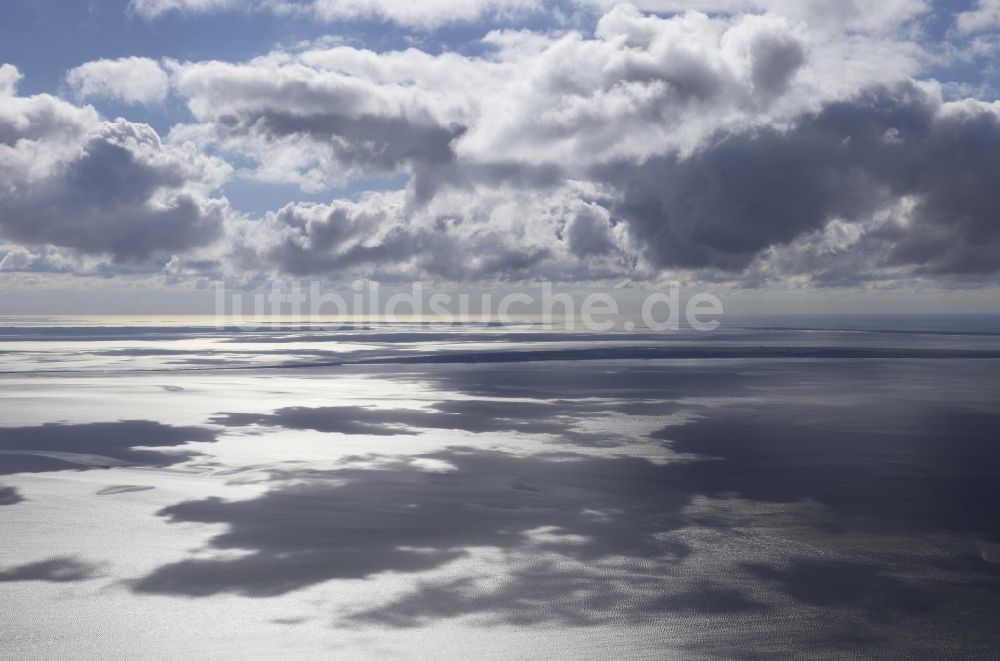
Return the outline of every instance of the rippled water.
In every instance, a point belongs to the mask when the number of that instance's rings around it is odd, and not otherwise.
[[[337,328],[272,326],[245,332],[198,323],[8,318],[0,326],[0,551],[0,657],[202,657],[643,658],[988,658],[1000,654],[1000,523],[1000,323],[996,317],[734,318],[716,333],[612,334],[427,324],[358,323]]]

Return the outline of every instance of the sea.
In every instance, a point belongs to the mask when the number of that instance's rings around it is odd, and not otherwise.
[[[248,328],[205,317],[2,317],[0,326],[0,658],[677,659],[1000,659],[1000,315],[731,315],[714,331],[608,331],[485,322],[457,324],[425,320],[266,321]]]

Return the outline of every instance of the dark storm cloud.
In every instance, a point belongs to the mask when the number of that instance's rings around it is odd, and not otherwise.
[[[660,156],[638,165],[623,162],[600,172],[622,189],[622,199],[613,210],[624,218],[650,260],[660,267],[743,269],[766,247],[790,242],[834,219],[863,220],[908,195],[916,204],[907,216],[888,225],[876,237],[889,243],[885,263],[911,265],[938,273],[992,272],[1000,268],[1000,199],[994,182],[1000,178],[1000,124],[996,111],[982,104],[943,108],[930,94],[910,83],[869,90],[848,101],[832,103],[816,114],[799,118],[791,129],[763,128],[739,134],[721,135],[689,157]]]

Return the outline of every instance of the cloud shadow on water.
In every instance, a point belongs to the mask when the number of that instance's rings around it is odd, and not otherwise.
[[[794,657],[806,649],[820,656],[867,649],[874,654],[989,649],[995,636],[976,623],[1000,606],[1000,573],[984,559],[962,551],[972,540],[997,537],[994,512],[1000,464],[992,371],[975,383],[964,370],[934,370],[938,390],[924,389],[920,366],[855,366],[700,365],[696,368],[643,364],[577,366],[550,364],[540,368],[495,367],[406,374],[474,399],[453,399],[422,410],[293,407],[268,414],[222,415],[215,422],[335,431],[358,428],[405,434],[415,429],[495,430],[515,419],[532,432],[611,412],[696,411],[685,424],[671,424],[646,440],[696,459],[663,464],[614,454],[598,457],[568,452],[524,456],[480,448],[450,448],[406,459],[372,455],[368,468],[274,472],[275,487],[255,499],[231,502],[213,498],[178,503],[159,512],[171,523],[225,524],[226,530],[209,541],[207,551],[242,552],[241,557],[193,557],[161,567],[133,584],[138,592],[201,597],[224,593],[276,596],[331,580],[369,578],[387,571],[412,575],[415,590],[346,616],[351,621],[406,627],[471,615],[520,626],[547,622],[581,627],[610,622],[647,624],[669,617],[718,624],[718,639],[694,642],[696,653],[748,659],[749,635],[767,658]],[[500,565],[474,565],[483,548],[500,555]],[[728,500],[741,503],[735,515],[711,504]],[[444,462],[451,470],[433,471],[425,460]],[[551,400],[524,403],[544,392]]]
[[[51,582],[72,582],[86,580],[97,576],[98,566],[69,557],[57,557],[13,567],[8,569],[0,570],[0,582],[38,581]]]
[[[875,615],[889,611],[908,613],[921,613],[932,609],[934,605],[927,592],[872,565],[849,561],[834,560],[797,559],[786,565],[748,563],[745,567],[750,573],[764,581],[772,582],[788,595],[802,602],[819,607],[847,607],[864,610]]]
[[[19,493],[17,489],[12,487],[0,487],[0,506],[6,506],[15,505],[25,500]]]
[[[450,430],[474,433],[517,433],[558,435],[561,440],[588,445],[609,445],[608,440],[574,429],[574,424],[584,419],[614,412],[615,407],[592,402],[575,402],[571,400],[525,402],[517,401],[456,399],[436,403],[424,409],[380,408],[360,406],[285,407],[270,413],[226,413],[215,416],[209,421],[228,427],[260,426],[299,430],[312,430],[326,433],[385,436],[418,434],[424,430]],[[661,402],[655,409],[661,414],[676,411],[679,407]]]
[[[499,452],[450,450],[420,457],[446,462],[456,469],[449,472],[428,472],[407,461],[371,469],[345,469],[296,476],[309,481],[279,486],[255,500],[228,502],[213,498],[170,506],[160,513],[173,522],[227,523],[230,530],[212,539],[212,548],[249,550],[252,554],[233,560],[189,560],[163,567],[137,583],[140,591],[198,595],[231,592],[255,595],[279,594],[329,579],[366,577],[384,571],[423,571],[463,556],[470,547],[528,548],[554,552],[585,561],[611,556],[678,559],[687,552],[682,544],[656,539],[655,533],[673,528],[684,499],[664,496],[662,468],[645,461],[624,458],[564,460],[560,458],[519,457]],[[530,531],[554,526],[560,534],[541,542],[531,540]]]
[[[74,424],[50,423],[34,426],[0,428],[0,475],[27,472],[45,472],[72,469],[100,468],[122,465],[135,465],[161,467],[174,465],[189,460],[199,453],[186,450],[166,450],[192,442],[215,441],[215,433],[208,428],[189,426],[174,426],[146,420],[123,420],[115,422]]]
[[[789,503],[810,499],[829,507],[828,525],[851,529],[908,534],[971,534],[1000,541],[1000,528],[992,514],[1000,504],[1000,446],[994,430],[1000,429],[1000,413],[931,403],[882,400],[868,404],[855,404],[846,412],[843,407],[799,403],[791,408],[779,403],[730,406],[684,424],[671,426],[653,434],[679,452],[710,456],[720,460],[692,462],[679,467],[678,477],[689,490],[712,496],[734,493],[753,501]]]

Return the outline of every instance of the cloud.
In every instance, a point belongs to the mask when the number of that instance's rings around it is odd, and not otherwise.
[[[688,11],[696,11],[714,14],[776,14],[807,23],[817,28],[833,31],[880,32],[893,31],[928,13],[931,8],[929,0],[888,0],[884,2],[874,3],[863,0],[846,0],[833,4],[824,0],[637,0],[632,4],[645,11],[667,13],[682,13]],[[619,0],[581,0],[581,4],[589,3],[607,10],[619,4]]]
[[[330,21],[369,19],[388,21],[412,28],[431,29],[451,23],[469,22],[486,17],[497,19],[520,16],[542,9],[543,4],[535,0],[433,0],[425,2],[410,2],[406,0],[313,0],[306,3],[317,18]]]
[[[231,225],[230,252],[220,258],[235,278],[254,272],[273,275],[363,277],[391,280],[430,278],[455,281],[516,280],[538,276],[559,279],[602,279],[625,268],[627,243],[623,227],[613,227],[594,186],[561,184],[547,189],[522,188],[516,184],[499,183],[439,192],[424,204],[412,207],[403,192],[370,194],[357,201],[339,200],[328,204],[294,203],[266,216],[262,222],[248,219]],[[581,253],[589,256],[586,261],[579,259]]]
[[[321,191],[361,177],[407,174],[407,191],[324,204],[290,204],[258,222],[234,223],[226,268],[266,273],[452,279],[547,277],[559,278],[646,277],[660,270],[714,271],[781,278],[775,268],[821,262],[825,253],[800,246],[832,222],[868,223],[855,242],[838,253],[864,252],[865,260],[851,259],[861,280],[909,265],[934,272],[993,271],[990,245],[966,246],[965,230],[989,215],[989,197],[981,194],[948,242],[925,238],[951,229],[936,207],[944,188],[905,173],[935,172],[935,151],[946,159],[947,141],[936,137],[947,125],[966,122],[931,92],[905,81],[919,68],[920,53],[894,33],[927,10],[922,2],[891,2],[878,9],[852,4],[839,33],[819,29],[822,5],[760,2],[705,6],[720,16],[689,12],[666,17],[644,14],[630,5],[615,6],[598,20],[593,34],[493,31],[483,39],[484,54],[429,53],[414,49],[378,53],[347,46],[279,50],[243,63],[171,63],[172,81],[196,122],[175,127],[171,135],[255,164],[240,176]],[[907,223],[885,212],[906,198],[913,201]],[[968,177],[989,181],[990,158],[983,158],[984,171],[958,168]],[[955,255],[920,254],[927,241]],[[989,134],[990,113],[982,109],[981,130]]]
[[[575,255],[581,258],[604,255],[616,251],[616,244],[613,234],[613,225],[608,210],[596,204],[582,204],[578,214],[571,218],[567,226],[566,232],[569,249]]]
[[[13,96],[16,92],[18,83],[23,76],[15,66],[8,64],[2,64],[0,67],[0,97],[5,96]]]
[[[494,33],[485,42],[493,51],[488,56],[434,55],[413,49],[383,53],[342,46],[277,52],[243,63],[203,62],[172,65],[173,82],[198,123],[175,127],[170,136],[257,163],[242,176],[322,190],[359,176],[406,173],[411,176],[405,200],[376,195],[363,202],[337,201],[327,205],[291,205],[268,216],[264,224],[241,225],[235,253],[239,264],[273,264],[279,271],[295,275],[340,273],[358,267],[399,277],[424,274],[451,279],[547,274],[559,277],[601,277],[636,270],[624,227],[606,211],[615,192],[592,180],[589,165],[614,158],[645,159],[657,153],[693,148],[716,125],[703,123],[710,110],[720,110],[721,122],[742,125],[747,117],[771,107],[789,89],[806,60],[803,37],[781,18],[747,17],[731,22],[693,14],[670,19],[647,17],[625,6],[602,18],[596,37]]]
[[[956,14],[955,24],[959,32],[968,34],[988,31],[1000,28],[1000,0],[976,0],[975,8]]]
[[[327,22],[354,21],[385,21],[411,29],[432,30],[451,24],[487,21],[493,24],[516,21],[539,16],[558,22],[571,19],[574,11],[606,13],[623,4],[620,0],[574,0],[564,3],[544,3],[537,0],[425,0],[419,3],[402,0],[252,0],[241,2],[234,0],[131,0],[130,9],[144,18],[154,19],[173,12],[195,14],[236,10],[256,12],[267,11],[282,15],[296,14]],[[826,30],[882,34],[901,29],[929,12],[931,8],[928,0],[888,0],[878,3],[849,0],[832,5],[824,0],[636,0],[630,3],[642,11],[668,15],[692,11],[718,15],[771,14],[780,15]],[[980,0],[985,5],[992,0]]]
[[[25,270],[35,262],[37,256],[20,246],[14,246],[5,252],[0,260],[0,271],[20,271]]]
[[[153,260],[162,264],[174,253],[209,243],[219,237],[228,208],[225,201],[207,196],[229,176],[230,167],[220,160],[200,154],[190,145],[164,143],[150,126],[119,119],[113,122],[103,121],[91,106],[76,106],[48,95],[23,97],[8,93],[0,97],[0,236],[25,246],[53,246],[71,249],[86,255],[106,255],[117,263],[138,265]],[[4,262],[6,269],[25,259],[23,255]]]
[[[0,167],[0,228],[11,245],[3,254],[0,269],[75,270],[74,253],[107,257],[117,269],[162,266],[171,278],[222,275],[251,280],[281,275],[349,278],[474,280],[651,278],[667,273],[755,285],[782,278],[813,284],[994,273],[1000,261],[991,183],[996,177],[997,105],[978,101],[943,102],[938,85],[917,79],[934,57],[918,39],[929,8],[923,0],[845,3],[832,13],[828,3],[755,0],[610,4],[581,1],[565,26],[601,10],[589,28],[540,31],[498,29],[462,52],[410,49],[380,52],[321,41],[285,47],[246,61],[157,62],[135,58],[87,63],[68,74],[78,94],[152,99],[163,92],[137,89],[113,68],[152,67],[190,111],[188,122],[174,125],[164,141],[145,125],[103,121],[93,109],[44,96],[16,97],[17,69],[0,69],[0,146],[15,157]],[[251,181],[297,186],[311,194],[347,187],[351,196],[322,203],[290,202],[256,218],[237,215],[214,192],[231,174]],[[416,22],[406,11],[430,12],[431,3],[412,10],[393,2],[255,3],[257,9]],[[221,10],[227,3],[134,1],[138,13]],[[397,191],[358,192],[372,178],[406,183]],[[499,3],[463,3],[472,13],[494,11]]]
[[[135,13],[146,18],[152,19],[174,11],[198,13],[224,10],[237,7],[241,4],[235,0],[131,0],[129,7]]]
[[[253,255],[250,261],[273,265],[277,272],[299,276],[316,275],[368,267],[390,269],[393,265],[411,260],[418,246],[413,245],[411,232],[405,227],[398,201],[376,195],[360,203],[342,201],[329,204],[291,204],[272,214],[268,214],[265,227],[250,226],[258,232],[244,245]]]
[[[623,4],[601,18],[591,39],[574,30],[565,33],[491,32],[483,39],[484,55],[470,56],[447,52],[436,55],[414,49],[378,53],[354,47],[309,47],[301,51],[279,50],[243,63],[201,62],[173,65],[173,81],[180,96],[186,99],[196,123],[175,127],[174,135],[255,163],[249,177],[279,183],[295,183],[312,192],[337,186],[354,177],[406,172],[414,175],[416,192],[424,195],[450,180],[466,186],[474,176],[537,179],[559,170],[572,177],[585,176],[587,165],[619,158],[639,160],[674,152],[689,153],[720,130],[734,131],[786,121],[826,100],[845,98],[867,85],[893,83],[917,69],[913,49],[863,38],[835,42],[779,15],[712,17],[694,12],[666,18],[644,15]]]
[[[241,64],[206,62],[174,66],[174,82],[179,94],[185,98],[198,125],[175,127],[174,135],[220,147],[224,152],[254,159],[259,164],[254,176],[267,181],[299,184],[308,190],[319,190],[346,181],[349,177],[391,173],[420,164],[442,164],[453,158],[450,144],[463,130],[461,123],[465,99],[451,99],[448,90],[422,86],[419,80],[380,80],[377,75],[363,75],[366,65],[393,67],[393,62],[383,63],[374,53],[344,49],[339,58],[337,50],[298,57],[279,52]],[[397,62],[406,68],[397,75],[406,77],[424,62],[436,59],[413,50],[410,57],[398,57]],[[333,60],[317,63],[321,55]]]
[[[234,0],[132,0],[130,9],[149,20],[171,12],[200,13],[238,9],[253,11],[270,11],[279,14],[304,14],[315,20],[332,22],[341,21],[371,20],[395,23],[405,27],[428,30],[455,23],[471,22],[487,16],[495,20],[522,16],[541,10],[542,4],[536,0],[425,0],[421,2],[411,2],[404,0],[257,0],[249,2],[238,2]]]
[[[613,211],[625,218],[650,260],[659,267],[710,268],[739,271],[770,246],[786,244],[837,219],[860,222],[906,199],[910,202],[871,236],[884,242],[883,265],[906,264],[937,273],[990,273],[1000,270],[1000,229],[995,222],[1000,206],[990,183],[1000,176],[1000,107],[975,101],[943,104],[936,93],[909,83],[893,87],[870,89],[849,100],[831,103],[817,113],[802,116],[789,129],[765,128],[737,134],[723,134],[687,158],[671,155],[636,164],[615,164],[599,172],[625,192]]]
[[[162,102],[169,92],[169,78],[156,60],[140,57],[129,57],[113,60],[104,59],[88,62],[72,69],[66,74],[66,81],[80,100],[95,96],[105,97],[133,104],[148,104]]]
[[[898,78],[916,66],[907,50],[874,66],[871,57],[776,13],[713,17],[691,12],[662,19],[622,4],[602,16],[591,39],[576,32],[557,34],[493,32],[484,41],[493,50],[481,57],[413,50],[378,53],[345,46],[276,52],[241,64],[210,62],[175,65],[174,81],[198,122],[175,131],[260,163],[252,177],[296,183],[315,191],[355,176],[404,172],[411,176],[405,200],[375,195],[361,203],[341,201],[326,205],[290,205],[272,215],[243,248],[280,272],[301,275],[340,273],[362,267],[373,273],[460,279],[560,273],[565,277],[637,275],[645,264],[654,269],[743,271],[773,247],[790,244],[838,219],[861,222],[907,196],[919,199],[918,212],[929,211],[938,197],[906,179],[905,171],[935,167],[929,149],[946,149],[934,140],[941,100]],[[905,263],[948,272],[965,259],[919,258],[914,230],[947,226],[922,217],[889,248],[886,232],[870,234],[888,254],[871,262],[872,269]],[[895,5],[896,24],[920,13],[922,4]],[[530,233],[503,212],[511,206],[533,218]],[[986,248],[975,268],[992,271]],[[866,23],[873,30],[893,21]],[[831,84],[834,67],[844,75]],[[553,195],[562,202],[544,208]],[[893,161],[896,151],[910,162]]]
[[[483,114],[455,146],[460,156],[468,158],[482,154],[518,161],[587,164],[619,157],[641,159],[666,151],[690,150],[715,129],[768,119],[784,110],[777,105],[799,75],[806,58],[805,36],[781,17],[746,16],[730,21],[693,13],[666,19],[643,15],[628,5],[615,7],[597,23],[595,39],[586,39],[576,32],[542,42],[514,33],[493,33],[487,39],[507,68],[487,103],[482,104]],[[803,80],[804,89],[815,87],[811,81]],[[789,102],[797,106],[798,93]]]

